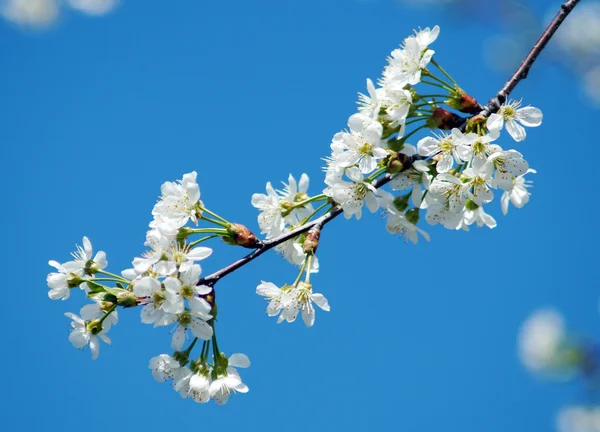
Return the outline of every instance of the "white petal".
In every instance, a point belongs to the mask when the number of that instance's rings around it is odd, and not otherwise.
[[[237,353],[236,354],[232,354],[229,358],[229,365],[235,367],[246,368],[250,366],[250,362],[248,358],[245,354]]]
[[[311,297],[312,301],[318,305],[322,310],[326,311],[330,311],[330,305],[329,305],[327,300],[322,294],[318,293],[314,293]]]

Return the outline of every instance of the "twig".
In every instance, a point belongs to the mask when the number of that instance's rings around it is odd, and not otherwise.
[[[488,104],[479,115],[487,118],[490,115],[497,112],[520,81],[526,79],[533,64],[537,58],[566,18],[581,0],[570,0],[561,5],[560,10],[532,48],[519,67],[495,97],[490,100]]]
[[[569,0],[562,5],[559,12],[543,33],[519,67],[503,87],[481,112],[477,116],[489,117],[492,113],[496,113],[520,81],[527,78],[530,69],[535,61],[562,23],[579,2],[581,0]],[[244,257],[222,269],[202,279],[197,283],[213,286],[218,280],[249,263],[267,251],[282,243],[308,231],[317,225],[321,228],[342,213],[342,208],[338,205],[326,214],[291,231],[269,240],[264,241],[260,247]],[[374,188],[380,188],[389,182],[392,177],[389,173],[373,182]],[[420,159],[418,156],[410,158],[404,169],[408,169],[414,161]],[[465,120],[463,128],[467,125]]]

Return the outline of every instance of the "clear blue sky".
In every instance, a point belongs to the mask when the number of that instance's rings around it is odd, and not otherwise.
[[[508,78],[485,67],[481,54],[481,39],[493,25],[493,14],[473,27],[435,9],[409,10],[392,1],[283,1],[175,2],[126,0],[113,14],[97,19],[75,15],[45,33],[23,32],[0,22],[0,139],[3,151],[4,217],[4,332],[1,364],[4,372],[0,408],[5,430],[164,430],[168,428],[208,430],[361,430],[526,432],[552,430],[558,407],[579,399],[577,386],[544,383],[528,375],[517,359],[515,347],[518,326],[537,306],[558,306],[572,327],[596,335],[599,323],[597,262],[598,214],[594,160],[598,112],[581,105],[578,87],[563,69],[539,63],[514,94],[545,111],[544,126],[530,131],[528,140],[517,147],[538,171],[530,204],[502,218],[498,201],[494,208],[500,226],[466,233],[431,229],[432,243],[406,244],[388,235],[379,216],[370,215],[359,222],[338,220],[325,228],[320,251],[322,271],[314,280],[315,290],[326,294],[333,310],[317,314],[316,326],[308,330],[300,323],[278,326],[264,314],[265,303],[253,292],[261,279],[282,283],[294,279],[296,270],[272,253],[218,283],[220,347],[227,352],[246,352],[253,365],[242,374],[251,391],[220,407],[184,401],[165,384],[155,384],[147,367],[150,357],[170,351],[167,331],[140,324],[138,310],[122,311],[120,324],[110,331],[114,346],[103,345],[97,362],[69,345],[67,311],[77,312],[84,301],[80,294],[65,302],[49,301],[45,281],[48,259],[64,260],[84,234],[108,254],[109,269],[117,272],[143,251],[144,232],[162,182],[196,169],[206,205],[256,230],[256,211],[250,206],[250,195],[293,174],[309,173],[314,194],[322,189],[321,157],[327,156],[332,135],[344,127],[367,77],[377,78],[387,55],[413,28],[439,24],[443,31],[435,45],[436,57],[472,95],[485,102]],[[208,271],[217,269],[245,251],[221,245],[203,267]]]

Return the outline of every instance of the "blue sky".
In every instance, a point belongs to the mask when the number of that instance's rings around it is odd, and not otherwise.
[[[518,327],[534,309],[549,304],[562,310],[572,328],[594,335],[599,324],[596,265],[598,236],[595,169],[585,152],[594,152],[598,112],[583,105],[571,74],[548,63],[538,63],[513,95],[544,110],[544,124],[516,147],[538,171],[530,204],[502,218],[498,201],[493,210],[500,226],[463,233],[431,228],[432,241],[414,246],[388,235],[379,215],[370,215],[359,222],[338,220],[324,229],[319,254],[323,271],[314,279],[315,290],[328,296],[331,313],[317,312],[316,326],[278,325],[264,314],[264,302],[253,292],[261,279],[281,284],[294,280],[296,271],[276,255],[270,253],[218,284],[220,346],[226,353],[246,352],[253,365],[242,374],[251,391],[220,407],[184,401],[165,384],[155,384],[146,364],[151,357],[170,350],[168,330],[141,325],[138,310],[122,311],[119,325],[111,330],[112,346],[103,345],[98,361],[69,345],[67,311],[77,312],[85,300],[78,294],[66,302],[49,301],[45,281],[48,259],[65,260],[84,234],[108,254],[109,270],[119,272],[143,251],[144,233],[162,182],[196,169],[204,203],[212,209],[257,231],[256,212],[249,203],[252,193],[264,191],[264,184],[308,172],[313,194],[322,190],[321,157],[327,156],[332,135],[344,127],[367,77],[377,78],[390,51],[414,28],[440,24],[443,32],[434,46],[436,58],[468,92],[484,102],[500,88],[508,76],[488,70],[481,57],[482,36],[492,25],[493,15],[473,25],[435,8],[411,10],[391,1],[234,1],[226,2],[124,2],[114,13],[98,19],[73,14],[46,32],[23,31],[0,22],[0,109],[5,203],[6,305],[2,368],[5,372],[0,412],[7,428],[24,430],[85,428],[89,432],[132,428],[156,431],[172,428],[233,429],[284,428],[288,430],[519,431],[552,430],[558,407],[581,399],[578,385],[553,385],[530,376],[519,363],[515,349]],[[218,244],[204,271],[217,270],[245,251]]]

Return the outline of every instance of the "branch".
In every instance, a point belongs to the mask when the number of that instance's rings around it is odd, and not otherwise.
[[[529,71],[539,55],[553,36],[562,23],[579,2],[581,0],[569,0],[564,3],[556,16],[543,33],[519,67],[503,87],[481,112],[476,115],[486,118],[490,115],[497,112],[520,81],[527,78]],[[289,232],[269,240],[264,241],[257,249],[244,257],[222,269],[200,280],[197,285],[208,285],[212,286],[223,277],[240,268],[257,258],[265,252],[284,242],[308,231],[315,226],[321,228],[342,213],[342,207],[338,204],[332,210],[318,218]],[[388,174],[372,182],[375,188],[380,188],[386,184],[392,179],[392,175]],[[409,168],[415,160],[419,160],[420,156],[413,156],[405,166],[405,170]],[[466,127],[466,118],[462,128]]]
[[[492,114],[497,112],[520,81],[526,79],[533,64],[537,58],[566,18],[581,0],[569,0],[562,4],[560,10],[555,17],[542,34],[516,71],[494,98],[491,99],[488,104],[479,115],[487,118]]]

